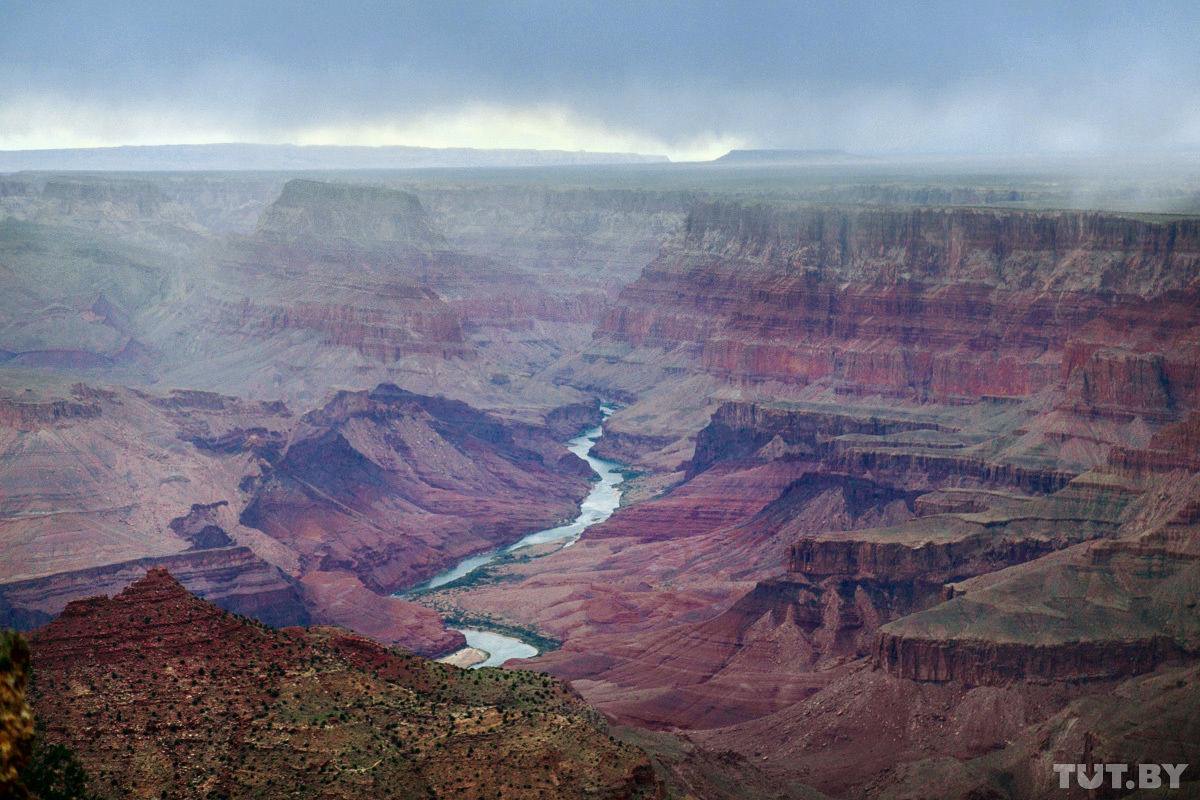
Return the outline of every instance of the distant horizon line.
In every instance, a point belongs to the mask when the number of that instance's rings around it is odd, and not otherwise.
[[[269,142],[234,140],[198,142],[165,142],[134,144],[116,144],[46,147],[0,148],[0,153],[36,153],[40,152],[167,148],[199,148],[225,146],[252,147],[287,147],[299,149],[358,149],[371,150],[398,149],[487,152],[504,151],[515,152],[582,153],[602,155],[634,155],[672,160],[667,154],[629,150],[594,150],[585,148],[505,147],[481,147],[461,145],[370,144]],[[1200,154],[1200,146],[1184,146],[1152,150],[1114,149],[968,151],[964,150],[893,150],[859,151],[833,146],[742,146],[732,148],[719,156],[698,161],[714,161],[730,153],[761,152],[845,155],[868,158],[909,157],[986,157],[1148,155]]]
[[[273,149],[312,152],[324,151],[393,152],[460,154],[494,154],[611,157],[619,160],[610,162],[589,159],[585,161],[558,160],[535,164],[485,164],[469,166],[584,166],[654,164],[727,164],[735,166],[771,165],[770,155],[794,156],[815,165],[822,159],[881,163],[891,160],[968,159],[1069,159],[1087,158],[1156,159],[1193,156],[1200,157],[1200,148],[1189,147],[1149,150],[1081,150],[999,151],[894,151],[860,152],[834,147],[736,147],[710,159],[673,159],[666,154],[634,151],[522,147],[485,147],[450,145],[439,146],[400,144],[348,144],[236,141],[210,141],[199,143],[166,142],[150,144],[89,145],[67,147],[45,147],[0,149],[0,157],[43,156],[58,154],[96,154],[121,152],[183,150],[200,151],[217,148]],[[40,169],[74,170],[78,167],[18,167],[16,171],[36,171]],[[396,168],[423,168],[414,163]],[[0,172],[11,171],[5,164],[0,163]],[[744,160],[730,157],[753,156]],[[370,166],[366,169],[389,167]]]

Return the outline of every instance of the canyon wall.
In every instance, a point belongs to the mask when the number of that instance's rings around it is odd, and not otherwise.
[[[1140,217],[1088,212],[1039,212],[991,209],[838,207],[704,200],[695,202],[682,232],[603,315],[592,345],[578,358],[557,368],[559,381],[626,394],[640,403],[611,422],[623,434],[693,435],[713,409],[712,399],[735,394],[753,400],[878,396],[904,402],[970,403],[991,397],[1021,399],[1058,391],[1058,403],[1100,413],[1169,420],[1200,401],[1195,373],[1197,281],[1200,276],[1200,231],[1193,217]],[[656,401],[657,392],[683,394],[694,414]]]

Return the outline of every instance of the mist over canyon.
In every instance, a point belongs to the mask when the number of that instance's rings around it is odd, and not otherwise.
[[[27,635],[0,664],[14,709],[29,703],[45,742],[70,748],[100,797],[260,797],[1085,798],[1086,788],[1061,789],[1052,764],[1189,764],[1183,785],[1194,793],[1200,771],[1200,169],[1190,156],[1085,167],[1081,159],[869,159],[828,151],[746,152],[704,165],[550,153],[512,169],[508,152],[476,167],[298,164],[295,171],[69,172],[60,167],[0,175],[0,623]],[[462,629],[519,639],[538,655],[479,670]],[[587,513],[602,458],[613,514]],[[482,553],[494,558],[433,587],[427,581]],[[529,534],[574,523],[570,535],[508,548]],[[1152,796],[1105,787],[1097,797]],[[599,425],[593,444],[567,443]]]

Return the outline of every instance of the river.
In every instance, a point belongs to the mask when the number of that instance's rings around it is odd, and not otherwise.
[[[470,557],[426,582],[397,596],[439,587],[463,577],[503,555],[534,545],[566,540],[564,547],[572,545],[587,527],[605,521],[616,509],[620,503],[621,491],[618,487],[623,480],[620,464],[593,456],[589,453],[603,433],[602,425],[597,425],[569,441],[568,450],[585,460],[600,477],[581,504],[580,514],[570,523],[528,534],[515,543],[491,552]],[[531,658],[539,653],[535,647],[518,639],[492,632],[472,629],[460,629],[470,646],[488,653],[489,658],[473,667],[498,666],[510,658]],[[603,420],[613,413],[614,408],[601,406]]]

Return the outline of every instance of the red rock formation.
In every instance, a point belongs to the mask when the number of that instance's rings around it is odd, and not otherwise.
[[[9,397],[0,397],[0,427],[12,428],[25,431],[34,431],[40,428],[75,419],[83,419],[94,418],[100,415],[101,410],[98,405],[60,400],[41,403],[20,401]]]
[[[557,370],[560,381],[635,395],[640,405],[625,412],[638,425],[614,417],[613,426],[633,435],[669,419],[654,398],[658,392],[678,394],[687,375],[711,376],[716,384],[688,402],[688,409],[731,386],[746,399],[800,399],[833,392],[847,398],[878,396],[902,401],[968,403],[995,397],[1023,399],[1051,391],[1064,393],[1064,408],[1164,422],[1197,402],[1196,281],[1200,274],[1200,234],[1191,218],[1157,221],[1087,212],[1033,212],[978,209],[805,207],[714,201],[695,203],[683,233],[627,288],[603,318],[589,352]],[[692,417],[674,408],[675,439],[691,434]]]
[[[417,658],[339,629],[270,629],[229,614],[187,593],[164,569],[154,569],[116,596],[76,601],[30,638],[38,677],[33,703],[51,742],[69,745],[93,777],[91,789],[133,798],[204,798],[213,794],[303,798],[405,796],[522,797],[528,786],[547,797],[656,798],[662,791],[644,754],[605,735],[604,722],[572,693],[550,679],[513,674],[482,676]],[[147,772],[146,762],[165,766]]]
[[[285,451],[262,480],[241,516],[242,524],[260,529],[299,554],[302,571],[352,571],[371,589],[385,593],[410,586],[470,554],[491,549],[570,516],[586,490],[586,478],[570,465],[578,461],[541,429],[506,425],[459,402],[415,395],[384,384],[372,392],[341,392],[322,408],[305,415]]]
[[[193,593],[226,610],[278,626],[307,624],[312,618],[296,584],[277,568],[259,559],[247,547],[223,547],[152,558],[146,558],[66,572],[29,580],[0,583],[0,624],[26,630],[41,626],[55,617],[72,601],[102,593],[115,593],[151,569],[170,570]]]
[[[395,645],[422,656],[437,657],[466,647],[466,639],[460,632],[448,629],[437,613],[420,605],[373,592],[351,573],[314,571],[306,574],[300,583],[310,608],[314,609],[317,622],[351,629],[387,645]]]

